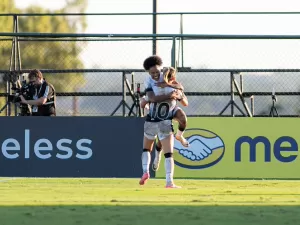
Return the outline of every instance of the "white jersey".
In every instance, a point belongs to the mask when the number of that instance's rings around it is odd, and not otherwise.
[[[168,120],[172,120],[175,113],[176,105],[177,101],[169,99],[162,102],[158,102],[152,103],[151,101],[150,105],[149,112],[147,116],[147,121],[157,122],[159,121]],[[156,96],[169,94],[176,89],[169,87],[162,88],[157,86],[156,85],[157,82],[163,82],[163,77],[161,73],[159,81],[157,81],[153,80],[150,76],[146,79],[145,84],[145,88],[146,92],[149,91],[153,91],[155,95]]]

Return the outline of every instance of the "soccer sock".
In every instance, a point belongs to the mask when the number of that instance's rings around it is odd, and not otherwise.
[[[163,154],[165,155],[165,164],[166,178],[166,182],[169,183],[173,183],[174,166],[174,162],[173,157],[172,158],[173,153],[167,153]]]
[[[149,173],[149,167],[151,159],[150,152],[151,151],[147,149],[143,149],[142,158],[142,163],[143,173]]]
[[[162,157],[161,156],[162,148],[156,145],[155,155],[155,159],[158,160]]]
[[[179,125],[176,135],[177,136],[182,136],[184,132],[185,128],[180,125]]]

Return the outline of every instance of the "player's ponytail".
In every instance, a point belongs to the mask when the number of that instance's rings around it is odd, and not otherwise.
[[[171,79],[174,80],[176,80],[176,72],[175,68],[171,67],[166,67],[163,69],[163,73],[164,81],[167,83],[169,83]]]
[[[176,69],[172,67],[169,67],[169,72],[168,79],[169,81],[172,77],[173,79],[171,80],[176,80]]]
[[[169,67],[165,67],[164,69],[163,67],[163,78],[166,83],[168,83],[169,78],[168,80],[170,70]]]

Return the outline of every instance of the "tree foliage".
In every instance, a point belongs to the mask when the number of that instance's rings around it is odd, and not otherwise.
[[[21,63],[22,69],[31,69],[35,68],[40,69],[80,69],[84,67],[80,57],[81,52],[84,46],[84,43],[70,40],[64,41],[46,40],[42,38],[40,40],[24,38],[24,39],[20,41],[20,47]],[[84,16],[77,17],[65,16],[19,16],[19,32],[52,33],[70,33],[83,32],[86,27],[86,21]],[[2,0],[0,3],[0,8],[2,12],[7,13],[56,13],[79,12],[84,12],[87,5],[87,0],[67,0],[65,6],[59,10],[51,11],[48,9],[37,6],[31,6],[25,9],[16,9],[13,0]],[[70,74],[44,74],[46,79],[53,84],[57,91],[74,91],[84,84],[84,78],[82,74],[76,73]],[[12,46],[11,41],[2,41],[0,44],[0,55],[1,53],[0,69],[9,69],[9,64]],[[12,17],[1,17],[0,22],[0,32],[13,32],[13,21]]]

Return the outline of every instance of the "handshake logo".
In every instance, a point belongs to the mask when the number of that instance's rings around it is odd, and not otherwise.
[[[190,129],[186,131],[185,135],[190,144],[187,148],[183,147],[179,141],[175,140],[174,146],[175,152],[174,156],[175,164],[185,168],[196,169],[206,168],[211,166],[215,164],[220,161],[223,156],[225,150],[225,146],[223,140],[217,135],[211,132],[206,130],[196,129]]]

